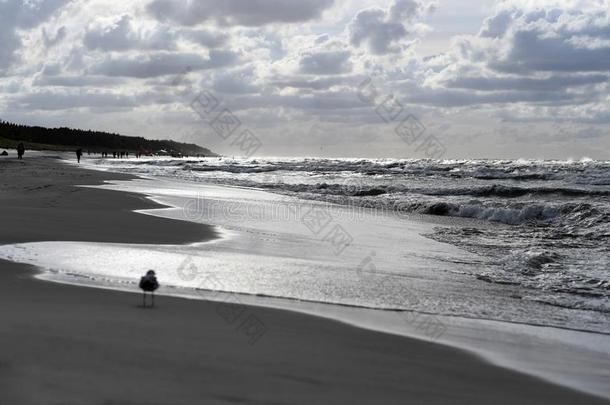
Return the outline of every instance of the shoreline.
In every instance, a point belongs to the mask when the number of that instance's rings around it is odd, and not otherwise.
[[[191,291],[192,289],[165,285],[164,291],[157,295],[194,301],[211,302],[221,302],[232,300],[248,307],[286,311],[327,320],[363,330],[440,345],[470,354],[491,365],[583,393],[601,398],[610,398],[603,380],[586,386],[576,383],[563,373],[556,370],[532,369],[533,360],[525,361],[511,358],[511,353],[499,351],[499,344],[493,344],[490,348],[477,346],[475,335],[482,335],[485,340],[496,338],[500,340],[521,339],[525,354],[530,353],[535,348],[529,347],[541,343],[536,341],[543,338],[546,352],[559,351],[562,345],[569,344],[574,340],[585,338],[580,344],[590,348],[598,348],[606,344],[601,340],[607,338],[607,334],[593,331],[583,331],[546,325],[536,325],[516,322],[451,315],[425,314],[438,318],[451,329],[457,329],[458,334],[468,329],[473,332],[458,339],[454,336],[437,339],[430,336],[416,326],[405,324],[405,315],[419,313],[411,310],[388,310],[333,303],[329,303],[233,292],[204,290]],[[131,288],[97,281],[81,281],[77,278],[58,277],[48,271],[38,268],[39,272],[35,277],[42,281],[78,287],[101,289],[126,293],[137,293],[136,283],[131,283]],[[565,363],[572,366],[585,359],[578,357],[578,353],[572,353],[570,362]],[[543,363],[550,357],[551,353],[547,353],[541,357]],[[599,368],[605,368],[605,363],[600,360]],[[553,346],[548,339],[555,340]]]
[[[450,319],[456,319],[486,323],[495,323],[525,327],[529,327],[588,334],[594,336],[610,336],[610,332],[595,331],[584,329],[576,329],[567,327],[507,320],[499,320],[491,318],[470,317],[465,315],[442,314],[402,309],[367,307],[358,305],[332,302],[325,302],[270,295],[216,290],[206,290],[196,289],[196,293],[190,292],[190,288],[186,287],[164,286],[165,289],[170,288],[175,291],[186,290],[182,293],[159,291],[156,295],[160,296],[175,297],[193,300],[206,300],[198,292],[236,295],[246,300],[286,301],[286,305],[267,303],[250,304],[254,306],[273,308],[302,313],[310,313],[315,316],[331,319],[362,328],[379,332],[384,332],[371,326],[359,326],[348,321],[322,314],[290,308],[293,303],[308,305],[325,306],[357,310],[399,314],[416,312],[425,315],[440,316]],[[35,277],[44,281],[90,288],[96,288],[117,291],[139,293],[133,288],[127,289],[112,285],[92,282],[83,282],[71,281],[66,278],[56,279],[52,272],[34,265],[41,273]],[[392,333],[397,335],[426,340],[423,336],[406,335],[399,333]]]
[[[326,348],[331,340],[336,345],[335,350],[339,352],[332,355],[337,356],[345,362],[337,366],[343,373],[354,374],[355,370],[351,370],[355,364],[369,364],[367,363],[358,363],[364,359],[361,356],[360,350],[348,349],[350,347],[349,342],[355,343],[357,347],[366,347],[365,352],[371,354],[367,361],[378,362],[379,355],[392,364],[385,367],[383,364],[371,365],[372,368],[383,374],[387,374],[389,371],[393,371],[390,378],[394,384],[391,384],[387,381],[383,381],[373,378],[376,383],[374,392],[378,395],[382,395],[386,399],[386,403],[394,403],[394,401],[403,401],[408,398],[415,399],[420,399],[425,398],[427,403],[444,403],[448,396],[452,399],[451,402],[461,403],[470,403],[487,398],[486,401],[494,400],[498,402],[496,396],[501,395],[502,397],[499,402],[504,403],[509,403],[513,401],[517,398],[523,403],[525,399],[519,395],[529,393],[530,395],[529,399],[534,403],[541,401],[551,400],[557,403],[569,403],[576,400],[582,401],[587,401],[590,403],[596,403],[597,398],[578,393],[568,389],[541,381],[541,380],[485,363],[469,353],[463,353],[459,350],[448,348],[436,343],[429,343],[408,338],[387,336],[385,333],[368,331],[338,323],[338,322],[306,315],[301,315],[296,312],[285,313],[285,310],[275,310],[258,307],[254,309],[258,314],[259,311],[269,315],[269,318],[273,318],[274,320],[278,317],[282,318],[283,322],[280,328],[284,336],[275,339],[271,334],[269,340],[273,339],[275,344],[271,347],[261,351],[270,356],[278,346],[279,347],[294,345],[295,348],[303,348],[302,343],[307,340],[306,338],[317,340],[320,346],[319,348]],[[193,236],[188,230],[198,235],[207,235],[207,237],[214,237],[213,230],[211,227],[201,227],[196,224],[193,228],[188,222],[169,220],[162,220],[161,218],[153,219],[155,217],[148,215],[141,215],[125,208],[125,205],[129,206],[141,204],[144,205],[147,203],[145,199],[133,196],[125,197],[122,192],[113,192],[105,190],[96,190],[89,188],[76,199],[78,200],[73,202],[74,198],[71,194],[79,194],[70,189],[76,189],[73,184],[69,185],[70,181],[67,181],[65,185],[60,186],[60,190],[56,190],[58,194],[67,193],[68,197],[64,197],[64,202],[59,202],[55,205],[44,207],[39,207],[37,212],[45,212],[49,213],[53,212],[52,216],[58,215],[52,220],[48,219],[40,223],[40,221],[35,221],[36,231],[28,235],[27,230],[18,235],[17,241],[4,231],[0,237],[0,243],[18,243],[18,241],[26,242],[40,239],[52,235],[56,238],[48,240],[67,240],[65,238],[75,236],[79,236],[79,240],[95,239],[100,238],[94,242],[105,242],[136,243],[135,241],[142,243],[151,243],[176,242],[170,238],[178,236],[171,232],[165,232],[168,226],[171,229],[170,222],[174,223],[175,229],[179,229],[183,243],[188,240],[187,236]],[[13,305],[19,307],[20,303],[24,301],[28,302],[26,296],[30,293],[27,291],[31,288],[43,290],[52,303],[57,299],[61,300],[68,299],[64,308],[75,318],[64,318],[64,322],[70,319],[76,319],[80,322],[85,323],[93,323],[89,327],[96,330],[99,333],[107,335],[107,332],[100,331],[98,325],[97,330],[94,324],[96,320],[100,322],[104,323],[108,320],[112,323],[112,319],[108,319],[108,315],[123,316],[131,321],[137,321],[142,326],[151,326],[146,324],[143,325],[140,316],[129,310],[130,314],[122,314],[126,309],[124,303],[128,301],[133,301],[133,294],[127,295],[127,293],[111,292],[107,290],[97,289],[83,289],[79,287],[69,286],[59,286],[54,283],[47,283],[28,276],[27,279],[17,272],[29,267],[22,265],[3,262],[2,266],[4,270],[8,268],[8,272],[13,274],[7,277],[5,271],[2,272],[3,281],[15,284],[19,284],[22,288],[21,292],[26,294],[23,296],[12,297],[13,301],[8,300]],[[79,216],[72,211],[72,218],[62,210],[75,210],[93,202],[105,200],[105,207],[106,203],[112,201],[111,208],[107,214],[95,219],[89,218],[89,221],[93,221],[93,224],[89,223],[86,227],[76,224],[68,224],[70,220],[74,221],[74,215]],[[300,356],[292,354],[290,350],[283,352],[287,355],[292,355],[295,363],[301,364],[310,372],[299,376],[299,379],[295,380],[294,377],[291,381],[301,381],[300,389],[305,390],[302,392],[303,398],[311,398],[312,394],[309,390],[317,390],[311,387],[312,381],[307,378],[316,380],[317,374],[311,371],[320,370],[322,366],[329,367],[326,363],[327,359],[321,362],[318,357],[318,363],[312,362],[312,359],[306,359],[304,355]],[[163,302],[162,307],[164,312],[166,306],[178,306],[192,315],[199,318],[201,308],[208,307],[208,314],[205,318],[207,322],[214,323],[214,319],[215,315],[213,311],[209,311],[210,302],[202,301],[196,304],[189,300],[182,300],[175,298],[163,298]],[[307,331],[302,331],[305,335],[305,341],[303,336],[295,336],[290,333],[294,328],[299,329],[299,322],[305,322],[317,330],[322,330],[331,329],[345,337],[345,341],[341,340],[333,341],[332,334],[324,335],[324,339],[319,338],[316,333],[312,334],[311,330]],[[111,306],[113,310],[107,313],[104,308],[105,305],[93,307],[97,312],[97,319],[88,320],[87,309],[72,309],[71,306],[80,305],[89,306],[87,297],[94,296],[98,298],[100,303],[109,304],[115,299],[124,304],[115,306],[114,302]],[[407,354],[411,356],[416,355],[422,350],[426,354],[417,362],[415,367],[408,362],[398,361],[384,353],[384,347],[391,351],[396,350]],[[364,372],[359,375],[352,375],[351,381],[342,380],[343,387],[346,388],[346,384],[350,386],[352,390],[359,391],[357,385],[366,385],[371,386],[371,382],[365,382],[371,378],[371,373]],[[5,376],[8,374],[9,379],[15,378],[11,371],[13,367],[20,368],[16,363],[20,359],[17,357],[8,360],[0,357],[0,371],[0,375]],[[99,231],[100,221],[107,220],[108,218],[115,217],[116,214],[120,219],[115,219],[120,223],[130,224],[127,230],[123,229],[124,230],[113,228],[110,230]],[[454,370],[452,375],[448,377],[435,377],[428,373],[435,369],[435,373],[443,373],[447,372],[446,368],[446,358],[447,356],[456,360],[460,367],[456,368],[448,367],[450,370]],[[409,379],[403,380],[396,378],[395,374],[399,374],[411,378],[420,378],[419,374],[422,370],[425,376],[421,377],[420,388],[416,385],[407,387],[401,387],[401,381],[409,381]],[[268,370],[263,366],[271,360],[265,355],[257,356],[250,353],[249,355],[241,353],[244,357],[254,356],[256,364],[252,367],[258,365],[260,370]],[[38,338],[34,338],[36,347],[48,348],[45,338],[50,337],[44,333],[40,334],[32,332],[31,328],[26,328]],[[496,381],[489,376],[495,376],[506,385],[501,387],[481,387],[479,381]],[[7,217],[6,211],[11,211],[10,214],[11,215],[23,215],[24,206],[24,201],[19,201],[21,203],[4,210]],[[347,400],[342,396],[347,395],[351,397],[350,393],[344,390],[334,391],[336,401],[332,401],[327,397],[323,397],[331,403],[342,402]],[[8,326],[3,326],[4,330],[8,327],[17,325],[18,329],[23,327],[24,323],[18,319],[11,318],[8,323]],[[333,378],[338,378],[338,375],[326,375],[327,381],[318,382],[313,386],[318,386],[318,391],[320,386],[327,386],[329,381],[334,381]],[[55,394],[59,400],[69,398],[61,393],[68,392],[72,393],[75,390],[69,390],[66,385],[63,385],[63,390]],[[367,397],[365,393],[360,393],[360,395],[350,399],[349,403],[358,403],[362,400],[364,404]],[[283,374],[289,374],[295,377],[294,374],[301,374],[301,370],[297,367],[297,371],[292,367],[288,370],[282,369]],[[10,403],[21,403],[19,397],[20,393],[16,392],[7,396],[13,401]],[[98,377],[97,371],[87,368],[84,364],[80,364],[81,369],[85,374],[92,373]],[[41,304],[36,302],[34,297],[34,302],[27,305],[45,313],[44,307],[36,304]],[[145,227],[149,229],[163,230],[163,233],[145,232],[140,232],[139,227]],[[252,395],[250,390],[242,392],[241,398],[248,398],[254,402],[256,395],[248,397],[248,395]],[[114,348],[123,355],[128,357],[124,360],[129,362],[136,361],[133,357],[115,347]],[[221,340],[228,338],[220,331],[224,325],[216,325],[219,329],[212,332],[219,334]],[[194,389],[193,393],[197,395],[191,398],[198,400],[202,400],[201,395],[207,394]],[[476,377],[476,381],[470,381],[461,376],[464,372],[472,374],[471,377]],[[78,170],[76,180],[80,185],[84,180],[82,177],[78,179],[78,175],[83,174],[82,169],[78,168],[72,170]],[[121,344],[125,344],[131,350],[137,350],[137,345],[134,349],[134,342],[129,345],[127,341],[121,339]],[[128,388],[125,386],[121,398],[131,398]],[[104,349],[103,343],[99,340],[95,342],[89,342],[97,348]],[[103,174],[99,174],[99,178],[104,178],[116,176],[109,172],[104,172]],[[429,387],[431,386],[438,387],[439,391],[430,393],[428,389],[421,389],[424,387]],[[61,335],[63,339],[69,339],[70,332],[74,332],[69,326],[67,333]],[[102,386],[104,384],[98,384],[97,392],[104,392],[104,395],[109,395]],[[259,389],[258,394],[262,397],[273,394],[271,392],[261,391]],[[28,337],[27,332],[20,336],[31,343],[32,337]],[[48,222],[53,222],[56,226],[45,230],[41,228],[48,226]],[[266,346],[267,344],[263,344],[264,340],[261,340],[261,343],[257,343],[253,348],[255,352],[260,345]],[[291,396],[286,392],[282,393],[289,398],[293,398],[297,396],[290,390]],[[206,331],[209,332],[207,328],[198,329],[194,328],[205,336]],[[220,381],[227,390],[231,390],[227,381]],[[235,333],[236,336],[230,336],[228,340],[236,340],[242,337]],[[73,295],[83,300],[70,300],[67,295]],[[164,321],[169,322],[171,318],[170,314],[164,314]],[[217,343],[226,355],[230,355],[226,350],[221,343]],[[137,334],[137,330],[129,327],[128,323],[124,325],[132,332]],[[169,359],[169,353],[164,364],[172,364],[173,360]],[[191,367],[200,368],[201,366],[185,361]],[[57,230],[57,223],[64,225],[65,229]],[[388,342],[386,346],[379,344],[379,340],[384,340]],[[6,333],[9,335],[16,333],[7,328]],[[230,398],[222,398],[218,397],[221,401],[229,402]],[[150,322],[155,322],[159,327],[159,320],[149,319]],[[86,233],[91,231],[91,229],[98,230],[92,235]],[[67,381],[53,381],[57,384],[67,383]],[[180,367],[180,375],[184,375],[185,370]],[[357,343],[353,342],[355,334],[358,336]],[[196,351],[199,355],[207,356],[210,353],[200,353]],[[89,180],[96,176],[89,172]],[[95,207],[95,213],[101,209],[99,205]],[[150,209],[154,207],[140,207],[136,209]],[[129,176],[117,175],[125,179],[134,176]],[[3,296],[11,295],[10,291],[3,293]],[[442,359],[434,355],[435,354],[442,353]],[[231,371],[239,373],[241,371],[232,368]],[[53,196],[48,195],[44,198],[49,198],[53,201]],[[37,208],[30,207],[30,214]],[[236,356],[236,360],[240,361],[243,357]],[[275,364],[275,367],[281,368],[282,364]],[[194,388],[187,383],[187,387],[191,390]],[[325,351],[326,355],[331,356],[330,351]],[[71,171],[65,168],[60,170],[66,172]],[[478,373],[473,373],[471,369],[476,369]],[[146,373],[138,371],[143,377]],[[381,397],[375,396],[373,398],[378,400]],[[51,324],[46,327],[54,329]],[[99,292],[93,292],[89,290],[99,290]],[[31,227],[33,222],[26,224]],[[223,320],[215,319],[216,323]],[[190,329],[185,332],[195,332]],[[54,318],[56,314],[52,314],[51,318]],[[343,347],[347,341],[347,348]],[[50,392],[44,391],[46,396]],[[297,321],[292,321],[293,318],[297,318]],[[19,220],[26,217],[20,216]],[[66,346],[67,352],[71,351]],[[120,360],[120,357],[115,357],[115,359]],[[80,363],[80,358],[75,361]],[[316,375],[316,377],[309,377],[307,376]],[[516,396],[511,399],[511,394]],[[33,204],[29,196],[30,199],[29,204]],[[291,389],[299,389],[296,386]],[[86,194],[88,197],[81,197]],[[270,328],[269,333],[274,329]],[[386,389],[379,389],[384,386]],[[253,310],[250,306],[248,310]],[[58,335],[53,335],[56,339]],[[145,335],[140,335],[140,337],[145,337]],[[1,339],[6,340],[6,336]],[[14,341],[12,345],[17,345]],[[28,377],[33,377],[30,373]],[[30,267],[29,272],[33,271]],[[440,387],[445,386],[444,390]],[[372,399],[369,395],[368,400]],[[187,301],[180,304],[181,301]],[[157,346],[161,348],[166,346]],[[278,398],[283,396],[279,394]],[[270,398],[265,397],[267,401]],[[8,367],[4,366],[9,363]],[[54,396],[51,392],[52,399]],[[135,219],[140,217],[143,219]],[[49,284],[44,286],[41,284]],[[196,311],[193,307],[197,307]],[[62,326],[66,326],[65,322]],[[57,333],[62,332],[56,330]],[[33,296],[29,295],[30,299]],[[173,321],[178,323],[178,320]],[[285,335],[290,335],[290,338]],[[296,342],[291,341],[296,339]],[[86,359],[83,359],[86,364]],[[185,389],[182,384],[182,389]],[[249,389],[252,389],[251,384]],[[180,398],[177,402],[176,403],[180,402]],[[368,370],[371,372],[375,370]],[[18,201],[12,201],[15,203]],[[46,358],[44,355],[42,358]],[[10,395],[14,395],[12,398]],[[41,202],[37,199],[36,201]],[[62,294],[67,294],[66,296]],[[462,369],[467,369],[466,371]],[[418,375],[418,377],[413,376]]]

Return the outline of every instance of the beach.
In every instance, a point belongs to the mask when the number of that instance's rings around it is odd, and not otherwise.
[[[0,296],[3,302],[0,318],[0,402],[12,404],[51,403],[100,404],[281,403],[382,404],[513,403],[604,403],[608,401],[491,364],[473,354],[440,344],[367,330],[330,320],[289,311],[238,304],[160,296],[154,309],[142,309],[140,293],[133,287],[133,293],[53,283],[34,278],[37,268],[2,260],[0,267]],[[47,156],[20,161],[8,159],[0,161],[3,176],[0,197],[2,201],[0,242],[4,244],[51,241],[64,241],[174,245],[211,241],[220,237],[215,227],[132,212],[160,206],[141,195],[103,189],[75,187],[79,185],[98,185],[107,180],[128,180],[130,176],[73,167]],[[253,340],[239,319],[233,323],[226,317],[239,311],[263,321],[267,332]]]

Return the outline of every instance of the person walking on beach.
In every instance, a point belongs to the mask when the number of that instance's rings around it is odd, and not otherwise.
[[[23,143],[19,143],[17,147],[18,157],[19,160],[23,159],[23,156],[25,151],[25,147]]]
[[[82,154],[82,148],[81,150],[80,148],[76,150],[76,154],[78,163],[80,163],[80,161]]]
[[[156,273],[152,270],[148,270],[145,276],[141,277],[140,281],[139,286],[143,291],[143,307],[146,307],[146,292],[151,292],[152,307],[154,307],[154,291],[159,288],[159,284],[156,277]]]

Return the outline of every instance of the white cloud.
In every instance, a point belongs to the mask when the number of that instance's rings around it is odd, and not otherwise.
[[[337,74],[348,73],[352,70],[352,65],[350,61],[350,51],[322,51],[324,52],[312,53],[308,53],[303,55],[299,63],[301,72],[307,74],[320,75]]]
[[[46,47],[51,47],[56,45],[63,40],[66,36],[66,28],[67,27],[63,26],[58,29],[54,35],[49,35],[43,27],[42,33],[43,35],[43,41]]]
[[[356,16],[350,26],[350,40],[353,45],[358,47],[365,43],[371,52],[378,55],[384,54],[401,52],[408,44],[403,41],[413,29],[411,25],[425,13],[429,11],[433,10],[433,6],[424,4],[415,0],[396,0],[388,10],[384,10],[379,8],[373,8],[360,11]]]
[[[468,33],[453,36],[451,51],[424,57],[417,54],[422,46],[411,46],[439,26],[429,26],[431,6],[423,0],[320,0],[300,1],[270,0],[153,0],[144,4],[106,0],[0,0],[0,105],[4,119],[18,119],[24,122],[58,124],[157,136],[195,133],[196,122],[183,95],[204,88],[214,92],[253,131],[274,141],[273,151],[283,154],[315,152],[323,140],[341,154],[408,155],[390,124],[384,124],[373,107],[358,98],[358,88],[369,75],[377,85],[379,100],[391,94],[446,143],[451,156],[479,152],[515,154],[526,131],[532,131],[558,148],[591,150],[590,142],[610,143],[610,9],[608,0],[503,0],[486,16],[469,19]],[[471,0],[461,8],[460,18],[484,0]],[[528,152],[545,151],[544,145],[528,142]],[[188,71],[178,87],[175,78]],[[198,141],[214,146],[214,138]]]
[[[477,36],[464,36],[456,40],[453,53],[429,60],[425,67],[432,68],[426,78],[423,99],[433,103],[437,98],[442,105],[454,104],[517,103],[525,102],[552,105],[564,103],[582,104],[601,101],[606,93],[610,67],[610,47],[586,47],[574,39],[586,35],[600,40],[610,38],[610,10],[599,2],[589,2],[589,8],[574,2],[572,7],[560,7],[551,1],[546,8],[543,2],[532,3],[517,0],[500,2],[494,14],[485,20]]]
[[[520,7],[509,2],[502,3],[496,14],[485,21],[479,37],[489,39],[486,54],[499,57],[495,60],[489,60],[489,65],[496,70],[506,72],[524,73],[540,71],[587,72],[610,70],[610,9],[607,1],[591,2],[589,8],[573,7],[545,7],[539,4],[527,7]]]
[[[0,1],[0,75],[4,69],[9,68],[15,60],[15,51],[19,50],[22,42],[16,30],[25,29],[31,29],[38,26],[64,5],[70,0],[39,0],[37,1]]]
[[[201,70],[213,69],[235,64],[238,59],[238,55],[231,51],[211,50],[209,53],[209,57],[205,58],[195,53],[171,53],[163,52],[134,57],[124,58],[109,58],[91,67],[89,71],[93,74],[109,76],[118,76],[142,78],[179,74],[187,69],[194,71]]]
[[[118,20],[107,23],[97,23],[87,31],[84,37],[84,45],[88,48],[93,50],[110,51],[123,51],[133,49],[144,50],[148,49],[157,50],[170,50],[175,49],[176,34],[165,27],[156,26],[152,29],[147,31],[137,31],[132,24],[132,18],[127,15],[123,15]]]
[[[205,29],[185,29],[181,31],[182,36],[194,42],[209,48],[216,48],[225,45],[229,39],[229,37],[227,34],[220,32],[215,32],[211,30]]]

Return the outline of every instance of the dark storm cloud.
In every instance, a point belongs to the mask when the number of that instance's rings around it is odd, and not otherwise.
[[[148,11],[156,18],[161,21],[173,21],[183,25],[195,25],[208,20],[215,20],[222,24],[253,26],[260,26],[272,23],[286,23],[307,21],[319,17],[323,11],[333,4],[333,0],[201,0],[197,1],[177,0],[154,0],[146,6]]]
[[[350,72],[352,68],[352,65],[350,61],[350,51],[325,51],[317,53],[307,54],[302,57],[300,61],[300,70],[302,73],[319,75],[338,74]]]
[[[178,74],[189,68],[193,71],[211,69],[232,65],[236,63],[238,59],[238,55],[231,51],[211,50],[209,53],[209,58],[205,59],[198,54],[190,53],[157,53],[141,57],[118,59],[120,58],[108,59],[96,65],[91,68],[91,73],[108,76],[120,76],[140,78],[154,77],[173,74]]]

